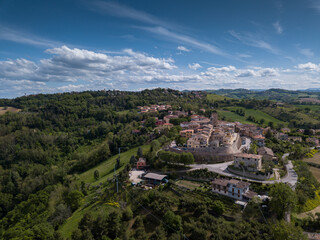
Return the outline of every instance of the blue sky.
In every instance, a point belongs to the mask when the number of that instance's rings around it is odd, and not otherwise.
[[[0,0],[0,97],[14,97],[28,94],[107,89],[134,90],[159,87],[168,87],[181,90],[192,89],[244,88],[253,89],[279,88],[292,89],[320,88],[320,43],[320,0],[307,0],[259,1],[255,0],[195,1],[181,0],[177,1],[157,0],[114,1],[94,0],[34,0],[30,1],[16,0]]]

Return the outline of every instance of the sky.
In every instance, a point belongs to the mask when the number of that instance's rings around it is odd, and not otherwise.
[[[270,88],[297,89],[320,88],[320,0],[226,0],[222,1],[202,0],[143,0],[119,1],[97,0],[0,0],[0,98],[12,98],[29,94],[111,89],[135,91],[160,87],[182,90],[196,90],[229,88],[266,89]]]

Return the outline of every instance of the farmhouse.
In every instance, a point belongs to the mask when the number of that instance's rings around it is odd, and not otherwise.
[[[229,180],[225,179],[215,179],[212,183],[212,191],[216,193],[230,197],[239,200],[249,200],[255,196],[257,196],[257,194],[249,189],[250,183],[237,180],[233,179]]]

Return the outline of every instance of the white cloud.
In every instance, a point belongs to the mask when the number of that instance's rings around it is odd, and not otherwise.
[[[144,30],[154,34],[160,35],[165,37],[165,40],[169,40],[181,43],[187,44],[199,49],[218,55],[228,57],[230,57],[230,55],[224,52],[224,51],[217,47],[211,44],[200,41],[196,39],[183,34],[180,34],[169,30],[163,27],[157,26],[159,27],[136,27],[136,28]]]
[[[310,62],[303,64],[299,64],[296,68],[303,70],[312,71],[320,71],[320,64],[316,64]]]
[[[273,26],[275,29],[277,33],[278,34],[282,34],[283,33],[283,29],[279,21],[278,21],[274,23]]]
[[[24,32],[20,31],[17,31],[7,27],[0,25],[0,39],[13,42],[19,43],[36,46],[39,47],[46,47],[44,48],[51,47],[55,47],[61,45],[61,43],[43,38]]]
[[[231,56],[222,50],[212,44],[201,41],[182,33],[178,33],[183,27],[177,25],[171,22],[167,22],[160,19],[150,14],[131,8],[127,6],[112,2],[107,2],[94,0],[94,1],[88,3],[89,9],[100,13],[118,17],[131,19],[142,22],[151,26],[138,26],[134,27],[157,35],[165,37],[165,41],[166,40],[177,42],[180,44],[186,44],[193,47],[212,53],[222,56],[229,57]]]
[[[188,64],[188,67],[193,70],[196,70],[203,67],[201,65],[197,63],[192,63],[194,64]]]
[[[229,33],[232,36],[238,40],[242,43],[246,45],[254,47],[263,49],[268,51],[274,54],[279,54],[279,50],[274,47],[270,44],[261,39],[257,34],[251,33],[243,33],[235,32],[234,30],[230,30]]]
[[[298,48],[298,50],[300,53],[301,54],[309,58],[313,57],[314,55],[314,54],[311,49],[305,48],[307,49]]]
[[[177,50],[185,52],[190,52],[191,50],[183,46],[179,46],[178,45]]]
[[[268,67],[248,67],[238,68],[232,65],[203,68],[199,63],[189,64],[189,68],[196,70],[202,67],[202,71],[193,73],[185,73],[176,66],[172,58],[159,58],[151,56],[128,49],[123,50],[111,56],[103,53],[63,46],[58,48],[52,48],[45,51],[51,56],[36,62],[25,59],[20,59],[0,61],[0,93],[2,97],[11,95],[15,96],[25,94],[44,93],[106,89],[137,90],[141,88],[166,87],[173,87],[181,89],[203,89],[236,88],[262,89],[274,87],[292,89],[301,89],[301,82],[305,83],[303,88],[314,87],[320,87],[320,64],[309,62],[285,69]]]

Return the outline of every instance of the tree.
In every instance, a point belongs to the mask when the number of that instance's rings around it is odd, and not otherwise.
[[[272,211],[276,214],[278,219],[282,219],[284,218],[286,213],[291,211],[294,210],[296,203],[296,195],[295,193],[287,184],[283,183],[275,183],[272,187],[269,193],[269,195],[271,198],[270,205],[271,211]]]
[[[271,160],[264,159],[262,165],[263,170],[264,168],[265,173],[270,173],[268,172],[272,173],[274,166],[274,162]]]
[[[130,164],[133,165],[136,163],[136,159],[134,155],[132,155],[130,159]]]
[[[269,129],[268,129],[265,136],[268,140],[269,139],[273,137],[272,131]]]
[[[72,211],[75,211],[81,204],[82,200],[84,196],[83,193],[77,190],[75,190],[70,192],[66,195],[66,196],[64,200],[68,206],[69,206]]]
[[[269,127],[273,129],[274,128],[274,124],[271,120],[268,124]]]
[[[138,157],[143,157],[143,154],[142,149],[143,148],[139,147],[137,153]]]
[[[249,152],[251,154],[257,154],[257,148],[258,148],[256,144],[257,143],[252,143],[250,147]]]
[[[90,213],[92,212],[87,212],[87,214],[86,212],[80,221],[78,225],[79,229],[83,231],[86,229],[92,229],[92,228],[94,224],[94,219],[92,214]]]
[[[167,228],[167,231],[173,233],[178,231],[179,233],[182,229],[182,221],[181,216],[177,215],[175,215],[172,211],[168,210],[165,214],[164,216],[164,220],[166,224]]]
[[[225,206],[224,205],[220,200],[217,200],[213,202],[212,207],[213,210],[215,214],[219,215],[219,216],[223,214],[225,210]]]
[[[306,240],[307,238],[303,233],[302,229],[298,226],[296,226],[292,223],[287,223],[283,220],[277,222],[272,226],[272,230],[273,238],[276,240],[285,240],[283,239],[290,240]]]
[[[167,238],[166,239],[166,234],[165,230],[161,224],[160,226],[156,227],[155,232],[152,234],[151,239],[152,240],[166,240]]]
[[[130,221],[128,220],[132,219],[133,215],[133,213],[130,207],[129,206],[123,211],[122,215],[122,219],[125,221]]]
[[[94,173],[94,179],[97,180],[100,178],[99,170],[95,170]]]

